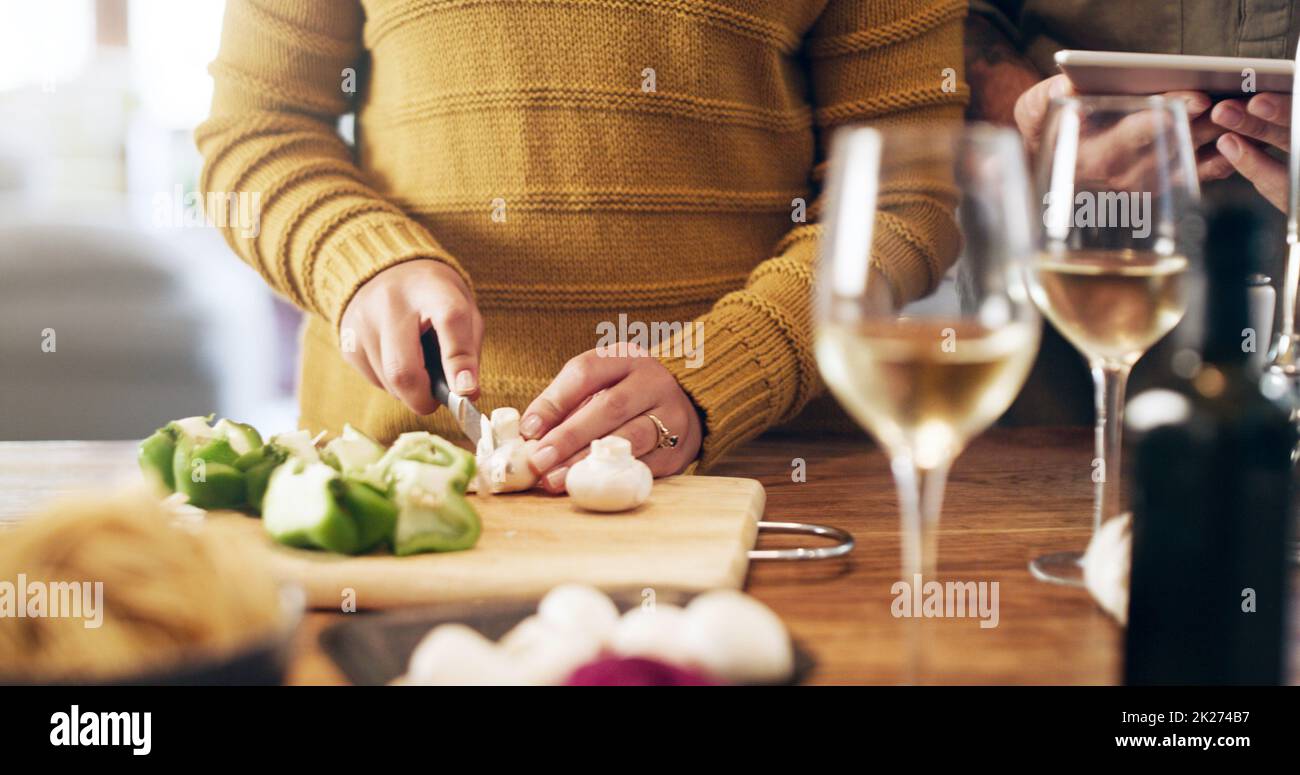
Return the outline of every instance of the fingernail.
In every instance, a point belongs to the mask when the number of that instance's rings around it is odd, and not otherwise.
[[[1236,127],[1242,122],[1244,115],[1235,105],[1224,103],[1221,108],[1216,122],[1224,126],[1231,127]]]
[[[553,471],[545,477],[545,485],[548,489],[557,491],[563,488],[569,467],[561,467]]]
[[[1240,158],[1242,150],[1236,137],[1229,135],[1222,136],[1217,144],[1218,149],[1231,161],[1235,162]]]
[[[1275,118],[1278,114],[1277,104],[1276,106],[1272,100],[1256,98],[1246,105],[1249,111],[1262,118],[1268,120]]]
[[[457,393],[463,395],[474,391],[476,384],[474,376],[470,370],[462,370],[456,375],[455,386]]]
[[[531,462],[535,470],[540,471],[547,471],[558,462],[558,452],[555,447],[547,445],[541,448],[531,457]]]
[[[534,437],[541,428],[542,420],[538,415],[532,414],[525,416],[520,425],[520,431],[522,435],[528,438]]]
[[[1196,116],[1202,113],[1211,106],[1211,102],[1206,98],[1199,96],[1195,96],[1186,99],[1186,109],[1189,116]]]
[[[1067,82],[1063,79],[1053,82],[1049,88],[1049,96],[1053,98],[1064,96],[1067,88]]]

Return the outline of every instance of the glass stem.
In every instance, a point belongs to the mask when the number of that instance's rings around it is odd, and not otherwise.
[[[902,526],[902,568],[905,580],[910,584],[919,573],[923,579],[933,579],[936,567],[937,533],[946,481],[950,460],[931,467],[917,466],[909,456],[899,455],[890,460],[899,498]]]
[[[1091,466],[1094,485],[1094,533],[1104,519],[1117,515],[1121,509],[1121,429],[1126,388],[1131,366],[1095,362],[1091,367],[1095,388],[1096,425],[1095,430],[1095,457]]]

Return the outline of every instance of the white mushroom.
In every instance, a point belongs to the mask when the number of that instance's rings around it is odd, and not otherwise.
[[[407,673],[402,682],[408,684],[437,685],[508,685],[521,683],[523,679],[516,665],[492,642],[473,629],[461,624],[444,624],[435,628],[422,639],[411,656]]]
[[[609,436],[592,442],[589,455],[571,467],[566,477],[565,486],[574,504],[583,509],[602,512],[613,512],[630,510],[644,503],[649,496],[653,483],[653,476],[647,465],[632,456],[630,441],[621,437]]]
[[[1131,555],[1131,515],[1126,513],[1109,519],[1097,529],[1081,561],[1085,585],[1099,606],[1122,624],[1126,624],[1129,594]]]
[[[537,480],[528,463],[528,459],[537,445],[537,440],[524,441],[519,431],[519,413],[517,409],[507,407],[493,410],[490,420],[484,416],[481,421],[481,434],[476,451],[477,462],[480,472],[478,489],[486,489],[494,493],[521,491],[531,488]]]
[[[787,632],[779,617],[761,603],[740,592],[732,590],[717,590],[700,595],[687,606],[682,636],[682,644],[693,663],[719,678],[734,683],[775,683],[788,680],[793,672],[793,649]]]
[[[547,626],[557,630],[583,634],[595,640],[602,646],[607,642],[619,620],[619,611],[611,599],[599,590],[586,585],[569,583],[554,587],[540,602],[537,615]]]
[[[620,656],[652,658],[671,664],[683,665],[690,662],[690,654],[684,646],[683,633],[686,621],[685,609],[672,605],[658,604],[652,607],[638,607],[628,610],[622,617],[611,639],[610,648]]]

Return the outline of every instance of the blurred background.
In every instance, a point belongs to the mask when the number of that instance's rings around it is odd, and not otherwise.
[[[192,131],[207,115],[213,85],[205,69],[217,52],[225,0],[0,0],[0,211],[0,440],[140,438],[165,419],[213,411],[247,421],[271,432],[293,428],[298,312],[276,297],[199,216],[193,195],[201,166]]]

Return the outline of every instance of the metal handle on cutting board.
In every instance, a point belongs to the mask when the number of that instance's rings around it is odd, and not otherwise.
[[[794,561],[830,559],[846,555],[854,549],[855,541],[851,534],[839,528],[809,523],[764,521],[757,522],[759,533],[812,535],[832,539],[837,543],[827,546],[812,548],[802,547],[787,549],[755,549],[749,551],[748,556],[750,560],[771,560]]]

